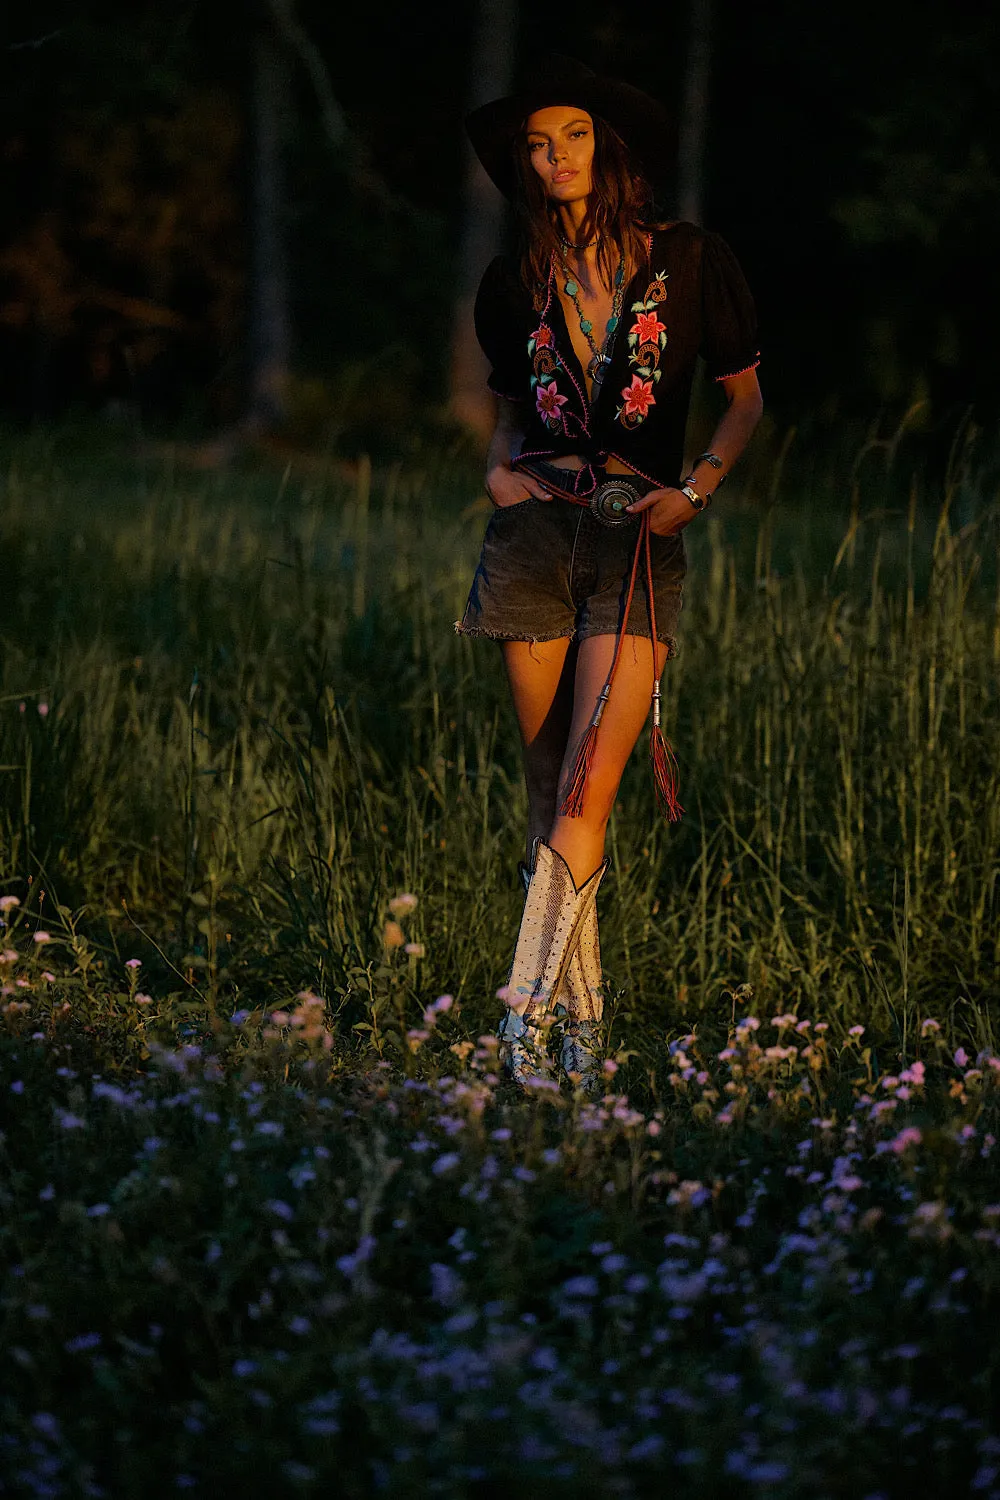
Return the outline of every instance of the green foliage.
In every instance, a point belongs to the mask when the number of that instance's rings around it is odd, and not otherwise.
[[[938,1494],[996,1489],[997,1099],[998,608],[993,514],[966,471],[951,473],[934,508],[896,500],[876,442],[853,469],[798,477],[757,460],[746,483],[772,492],[756,513],[736,496],[693,527],[683,650],[667,677],[687,815],[678,830],[659,824],[645,764],[630,766],[611,832],[612,869],[602,890],[602,934],[613,997],[604,1101],[546,1092],[525,1103],[498,1082],[493,1027],[516,920],[524,803],[496,648],[454,635],[487,509],[464,463],[191,477],[163,460],[104,457],[70,429],[9,444],[0,533],[7,585],[0,595],[0,1267],[0,1481],[14,1493],[174,1493],[178,1487],[337,1493],[655,1495],[674,1484],[693,1495],[823,1496],[895,1493],[918,1477]]]

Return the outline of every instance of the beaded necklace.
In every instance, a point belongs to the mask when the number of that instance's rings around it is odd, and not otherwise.
[[[579,325],[592,352],[592,357],[588,364],[587,371],[593,383],[592,403],[596,397],[611,359],[610,345],[620,320],[624,294],[624,255],[621,255],[615,275],[611,314],[607,321],[604,342],[599,347],[593,335],[593,323],[585,317],[579,298],[579,288],[567,264],[563,260],[563,270],[565,274],[564,290],[573,302],[579,319]],[[570,245],[568,241],[561,240],[564,256],[570,249],[589,248]]]

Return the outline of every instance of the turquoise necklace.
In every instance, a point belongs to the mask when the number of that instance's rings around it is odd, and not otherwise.
[[[605,336],[602,346],[598,346],[593,334],[593,323],[584,316],[579,297],[579,287],[564,259],[563,270],[565,274],[564,289],[573,302],[579,319],[579,325],[592,352],[592,357],[588,365],[588,372],[594,387],[593,394],[595,398],[611,358],[610,345],[620,320],[624,294],[624,256],[621,255],[615,275],[611,314],[607,320]],[[579,249],[563,239],[562,246],[564,255],[571,249]]]

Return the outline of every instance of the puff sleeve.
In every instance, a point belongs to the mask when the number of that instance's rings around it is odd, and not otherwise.
[[[755,307],[751,294],[739,265],[731,249],[719,235],[707,233],[703,240],[701,278],[702,302],[702,334],[701,351],[712,379],[718,381],[754,368],[759,364]]]
[[[494,393],[510,400],[527,400],[530,371],[526,361],[526,344],[517,336],[523,319],[520,315],[517,278],[505,257],[497,257],[488,266],[481,281],[474,306],[474,321],[477,338],[484,353],[492,368],[486,384]]]

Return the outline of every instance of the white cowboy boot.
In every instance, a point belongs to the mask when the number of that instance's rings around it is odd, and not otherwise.
[[[522,1087],[530,1087],[532,1080],[550,1075],[550,1066],[545,1052],[543,1024],[555,997],[562,987],[577,946],[581,926],[593,902],[608,864],[606,859],[578,890],[565,860],[542,839],[534,841],[533,865],[507,990],[509,1013],[498,1028],[501,1061],[508,1076]]]
[[[566,1021],[563,1026],[560,1063],[570,1082],[590,1095],[602,1093],[603,1081],[600,1055],[603,1031],[602,1022],[604,1001],[596,899],[591,904],[582,923],[570,979]]]
[[[599,1093],[602,1081],[599,1053],[602,1033],[603,1001],[603,981],[596,902],[596,894],[588,906],[580,925],[578,940],[571,957],[564,980],[555,996],[553,1009],[557,1017],[563,1017],[560,1064],[571,1082],[591,1093]],[[526,892],[530,879],[530,869],[522,863],[518,872]]]

